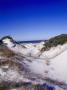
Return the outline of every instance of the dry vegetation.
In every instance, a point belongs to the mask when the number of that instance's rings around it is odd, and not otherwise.
[[[47,89],[47,86],[43,86],[43,85],[32,85],[32,84],[29,84],[28,83],[26,84],[26,83],[22,83],[21,81],[20,83],[16,83],[16,82],[9,82],[9,81],[8,82],[5,82],[5,81],[0,82],[0,90],[11,90],[12,88],[16,88],[15,90],[49,90]],[[16,58],[15,58],[15,54],[6,47],[5,46],[0,46],[0,55],[1,57],[5,57],[5,60],[4,59],[2,60],[0,59],[0,69],[2,66],[9,66],[10,69],[11,67],[14,68],[14,69],[19,71],[21,67],[21,65],[15,61]],[[15,59],[14,58],[15,58]],[[8,69],[7,69],[8,70]]]
[[[11,51],[5,46],[0,46],[0,56],[11,57],[15,55],[12,51]]]
[[[15,84],[15,83],[13,83],[10,85],[10,83],[3,82],[0,84],[0,90],[12,90],[12,87],[14,87],[15,88],[15,90],[49,90],[47,89],[47,86],[35,85],[35,86],[29,84],[24,84],[22,86],[20,85],[20,87],[18,87],[19,85]],[[16,88],[15,88],[16,85]],[[13,90],[14,90],[14,89]]]

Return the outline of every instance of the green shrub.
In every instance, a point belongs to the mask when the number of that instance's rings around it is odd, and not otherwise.
[[[59,35],[49,39],[48,41],[47,39],[44,45],[45,47],[42,49],[47,50],[50,48],[54,46],[55,47],[58,45],[62,45],[67,42],[67,34],[63,34]]]

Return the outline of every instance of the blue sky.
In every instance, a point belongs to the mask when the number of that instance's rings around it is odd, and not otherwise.
[[[0,37],[2,37],[6,35],[10,35],[16,39],[17,40],[31,40],[46,39],[53,36],[61,34],[67,33],[67,0],[0,0]]]

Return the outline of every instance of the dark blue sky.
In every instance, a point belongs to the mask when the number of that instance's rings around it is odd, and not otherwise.
[[[16,39],[19,40],[28,40],[45,39],[51,37],[55,35],[56,35],[67,33],[67,0],[0,0],[0,37],[4,36],[5,35],[10,35]]]

